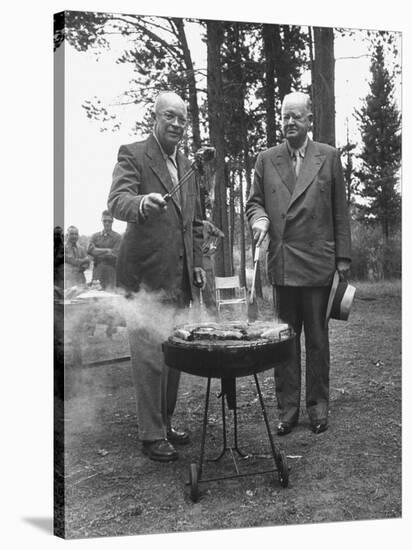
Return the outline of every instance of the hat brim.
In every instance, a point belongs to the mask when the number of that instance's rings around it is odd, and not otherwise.
[[[325,326],[326,326],[330,318],[332,307],[338,286],[339,282],[339,275],[337,271],[335,271],[329,296],[326,312],[325,321]]]
[[[340,305],[340,319],[345,321],[348,319],[354,298],[356,288],[348,283],[345,292]]]

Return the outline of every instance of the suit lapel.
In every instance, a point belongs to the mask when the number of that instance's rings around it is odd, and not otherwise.
[[[146,153],[150,160],[149,163],[151,169],[157,177],[167,193],[171,191],[173,187],[173,183],[168,169],[159,146],[155,138],[151,135],[147,141]],[[181,208],[175,196],[171,196],[171,200],[176,207],[179,213],[181,213]]]
[[[319,152],[315,142],[310,140],[308,143],[306,152],[294,190],[290,201],[289,208],[305,191],[312,182],[320,169],[326,157],[325,155]]]
[[[295,176],[292,163],[287,148],[286,143],[283,143],[278,151],[272,158],[272,162],[279,174],[282,181],[288,189],[291,195],[295,187]]]

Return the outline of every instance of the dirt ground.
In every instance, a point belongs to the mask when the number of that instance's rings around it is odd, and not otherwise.
[[[124,361],[96,367],[70,365],[70,346],[67,347],[65,426],[66,537],[71,538],[193,531],[200,530],[390,518],[401,517],[401,288],[399,283],[359,284],[349,322],[331,321],[330,326],[331,356],[330,429],[317,436],[310,431],[306,414],[303,407],[299,426],[286,437],[274,436],[276,448],[286,452],[290,469],[288,488],[281,488],[276,472],[200,484],[200,499],[196,504],[190,500],[187,482],[190,464],[198,461],[206,379],[183,374],[175,420],[175,425],[191,430],[191,445],[179,448],[180,459],[172,464],[160,464],[149,460],[141,453],[138,439],[133,388],[129,361]],[[237,379],[239,446],[244,452],[261,455],[237,461],[241,472],[273,468],[267,436],[252,377]],[[125,329],[120,327],[110,340],[103,325],[98,325],[94,336],[83,336],[83,362],[126,356],[129,352]],[[222,428],[218,381],[213,381],[206,452],[209,458],[220,453]],[[272,370],[259,375],[271,427],[275,433],[276,419],[275,391]],[[235,474],[233,462],[228,453],[219,463],[205,463],[203,477]],[[261,317],[269,316],[270,305],[260,302]],[[228,426],[231,439],[232,420],[229,415]]]

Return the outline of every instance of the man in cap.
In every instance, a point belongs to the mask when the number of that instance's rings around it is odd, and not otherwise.
[[[113,181],[108,200],[109,209],[116,218],[127,222],[127,228],[121,243],[117,266],[117,284],[133,294],[142,289],[150,291],[162,291],[165,303],[181,308],[186,307],[195,295],[193,286],[204,287],[205,275],[202,265],[203,226],[201,218],[198,184],[194,175],[185,183],[184,187],[167,202],[164,197],[191,167],[189,160],[177,150],[187,124],[187,110],[185,102],[175,93],[168,91],[159,94],[154,105],[154,124],[153,133],[143,141],[121,146],[113,174]],[[133,378],[135,386],[139,432],[143,451],[150,459],[166,462],[177,459],[177,453],[173,445],[188,443],[188,433],[173,429],[171,421],[176,402],[180,372],[164,366],[159,344],[152,330],[140,327],[136,329],[129,326]]]
[[[268,261],[268,274],[273,287],[273,294],[276,313],[281,320],[290,324],[296,332],[296,357],[286,365],[274,370],[279,414],[278,435],[288,434],[298,422],[300,406],[301,383],[300,338],[303,326],[306,352],[306,408],[313,433],[323,433],[328,427],[329,387],[329,347],[328,330],[325,320],[329,292],[335,269],[342,279],[346,277],[350,266],[350,229],[344,182],[339,154],[334,147],[313,141],[308,136],[313,120],[310,97],[302,92],[294,92],[285,96],[282,105],[282,126],[286,141],[259,154],[256,163],[254,180],[246,208],[247,216],[257,245],[261,244],[265,236],[269,234]]]

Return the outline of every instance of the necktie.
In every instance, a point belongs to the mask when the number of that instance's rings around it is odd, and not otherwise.
[[[167,166],[174,186],[178,184],[178,172],[176,164],[174,158],[168,155],[167,160]],[[181,188],[177,193],[175,193],[174,197],[179,205],[180,207],[182,203],[181,191]]]
[[[172,179],[173,185],[176,185],[178,181],[177,167],[173,158],[174,157],[168,156],[167,159],[167,163],[168,169]]]
[[[295,150],[293,154],[294,164],[296,178],[298,178],[302,162],[302,159],[301,154],[299,150]]]

